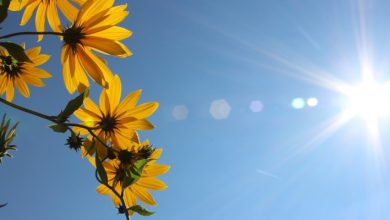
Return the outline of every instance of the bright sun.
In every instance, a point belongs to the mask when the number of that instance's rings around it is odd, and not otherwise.
[[[364,118],[370,121],[379,119],[381,117],[390,115],[390,82],[383,84],[373,81],[367,81],[355,86],[349,88],[345,93],[348,99],[347,108],[346,112],[350,117],[359,116]]]

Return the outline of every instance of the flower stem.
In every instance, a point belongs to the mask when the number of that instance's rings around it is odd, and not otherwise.
[[[98,176],[98,173],[96,168],[95,172],[95,176],[98,182],[102,184],[111,190],[120,200],[123,206],[125,206],[125,212],[126,220],[130,220],[130,219],[127,207],[126,206],[125,202],[123,198],[123,188],[121,194],[121,195],[116,191],[114,187],[110,186],[108,183],[104,183],[103,180],[102,182]]]
[[[1,102],[9,106],[19,110],[36,116],[50,121],[56,123],[57,123],[57,120],[56,122],[55,117],[46,115],[39,112],[34,111],[23,107],[8,101],[0,97],[0,102]]]
[[[15,32],[17,33],[13,33],[6,35],[0,36],[0,39],[4,39],[16,36],[25,35],[57,35],[61,36],[65,35],[61,32]]]

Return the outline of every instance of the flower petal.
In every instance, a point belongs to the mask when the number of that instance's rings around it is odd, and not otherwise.
[[[162,148],[159,148],[155,149],[150,157],[151,159],[155,159],[155,160],[159,159],[163,151],[163,150]]]
[[[106,83],[105,77],[106,73],[103,72],[105,69],[102,70],[101,65],[99,65],[100,60],[95,58],[93,54],[87,49],[82,48],[82,46],[78,45],[77,46],[77,50],[80,63],[81,63],[86,71],[93,80],[100,85],[104,87],[107,86],[107,81]],[[111,75],[112,75],[110,71],[109,73]]]
[[[25,74],[21,76],[25,82],[26,82],[34,86],[39,87],[43,87],[45,85],[43,81],[40,79],[36,77],[34,77],[31,75],[30,75]]]
[[[45,4],[41,3],[38,7],[36,14],[35,20],[35,24],[37,32],[43,32],[45,28],[45,20],[47,8],[47,4]],[[41,41],[43,39],[43,35],[38,35],[38,41]]]
[[[42,78],[50,78],[52,75],[45,70],[44,69],[36,68],[31,68],[32,71],[28,73],[31,75],[35,77]]]
[[[170,168],[170,166],[161,164],[153,164],[146,166],[143,172],[143,176],[148,177],[159,176],[165,174]]]
[[[54,2],[52,1],[48,1],[47,12],[47,14],[48,22],[53,31],[55,31],[60,32],[63,28],[61,24],[60,18],[59,18],[57,9],[56,4],[56,2],[61,2],[59,1]]]
[[[103,90],[100,95],[99,105],[103,113],[106,114],[110,113],[110,109],[109,98],[107,94],[106,90]]]
[[[15,84],[15,85],[18,90],[21,94],[22,95],[25,97],[29,97],[30,95],[30,93],[27,85],[26,82],[21,79],[21,78],[18,77],[14,80]]]
[[[10,4],[8,9],[11,11],[19,11],[23,9],[28,2],[28,0],[11,0]]]
[[[124,57],[126,57],[132,55],[132,54],[126,46],[118,41],[114,41],[109,39],[98,37],[87,36],[87,37],[81,40],[81,41],[83,45],[91,47],[93,49],[103,53],[115,56]]]
[[[77,20],[82,24],[86,21],[92,18],[99,12],[112,7],[114,3],[114,0],[106,0],[102,1],[88,0],[87,2],[82,5],[79,11],[79,13],[77,17]]]
[[[64,48],[63,47],[62,53],[62,57],[61,55],[63,62],[63,69],[62,74],[63,72],[63,78],[65,86],[69,93],[72,94],[75,92],[76,88],[73,82],[71,74],[69,59],[69,56],[73,56],[73,55],[69,53],[72,53],[69,49],[67,50],[68,47]]]
[[[148,191],[148,190],[142,187],[140,187],[136,185],[132,185],[131,187],[132,191],[140,200],[149,205],[156,205],[156,203],[151,195]]]
[[[31,59],[36,56],[38,56],[41,51],[41,47],[39,46],[37,47],[36,47],[25,50],[26,55]]]
[[[86,31],[88,34],[92,34],[98,32],[99,32],[117,24],[124,20],[127,16],[128,15],[128,11],[126,10],[127,6],[126,3],[125,5],[121,5],[113,7],[106,11],[102,12],[100,13],[103,13],[99,16],[100,20],[94,19],[93,21],[93,19],[88,21],[88,26],[86,26]]]
[[[135,107],[141,95],[142,91],[143,90],[137,90],[127,95],[123,101],[120,104],[117,109],[117,112],[125,112]]]
[[[154,125],[149,122],[150,121],[144,120],[138,120],[131,122],[127,123],[127,127],[131,128],[135,130],[149,130],[154,128]]]
[[[14,87],[13,83],[9,82],[7,86],[6,93],[6,100],[11,102],[13,100],[14,96]]]
[[[37,1],[30,1],[30,2],[26,7],[22,17],[20,25],[23,26],[29,21],[32,15],[32,14],[36,8],[39,4],[41,2]],[[15,1],[17,0],[13,0]]]
[[[110,27],[101,31],[88,35],[92,37],[97,37],[104,38],[116,41],[125,39],[131,36],[132,34],[132,32],[124,28],[117,26],[114,26]]]
[[[63,14],[69,21],[73,22],[76,18],[78,10],[75,6],[72,5],[69,1],[65,0],[56,1],[59,8]]]
[[[134,194],[133,194],[131,190],[125,190],[124,192],[124,196],[125,202],[128,208],[129,207],[136,205],[136,198]]]
[[[96,114],[96,115],[100,115],[99,114],[101,111],[97,105],[88,97],[85,98],[83,103],[86,109],[87,110],[88,110]]]
[[[148,117],[155,112],[158,107],[158,102],[149,102],[140,105],[135,108],[128,110],[126,115],[128,115],[134,117],[138,119],[143,119]]]
[[[142,177],[135,183],[139,186],[150,189],[155,190],[163,190],[167,188],[167,185],[162,181],[154,177]]]
[[[114,111],[119,104],[121,95],[121,81],[118,75],[114,75],[109,83],[109,89],[106,90],[109,98],[110,109],[110,111],[113,116]]]

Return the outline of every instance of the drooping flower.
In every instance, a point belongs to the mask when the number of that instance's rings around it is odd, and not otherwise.
[[[140,177],[136,182],[124,189],[124,198],[125,204],[128,208],[137,204],[137,199],[149,205],[157,205],[153,197],[148,190],[161,190],[166,189],[167,185],[156,177],[165,174],[169,170],[170,166],[161,164],[157,164],[155,161],[160,158],[162,151],[162,147],[154,150],[150,156],[151,161],[147,163]],[[123,164],[121,163],[119,159],[112,160],[103,162],[103,166],[106,171],[108,179],[108,184],[114,188],[117,192],[121,193],[124,176],[124,172],[125,172]],[[97,192],[101,194],[111,196],[113,202],[115,206],[119,206],[121,202],[119,197],[103,184],[102,184],[97,187]],[[146,141],[146,142],[139,144],[134,143],[129,149],[131,153],[137,153],[146,146],[150,144]],[[90,161],[94,163],[92,158]]]
[[[12,101],[14,96],[14,88],[16,87],[22,96],[26,97],[30,97],[30,92],[28,86],[28,84],[38,87],[42,87],[46,84],[40,79],[45,78],[50,78],[51,74],[44,70],[36,67],[43,64],[49,60],[50,56],[51,55],[41,54],[40,55],[41,47],[36,47],[25,51],[26,54],[32,62],[19,62],[8,53],[9,52],[0,48],[0,95],[6,93],[6,100]]]
[[[95,82],[104,87],[107,87],[107,79],[111,78],[112,74],[110,70],[103,59],[93,53],[94,51],[109,55],[120,57],[126,57],[132,55],[129,49],[119,41],[131,36],[132,32],[116,25],[124,19],[129,13],[126,11],[127,5],[113,6],[115,0],[105,0],[103,1],[89,0],[82,5],[76,18],[72,26],[63,30],[63,39],[64,43],[61,54],[61,60],[63,64],[63,74],[65,86],[70,93],[74,93],[76,89],[81,92],[90,85],[86,74],[88,74]]]
[[[100,105],[98,106],[89,98],[84,98],[84,107],[80,108],[74,112],[75,116],[83,122],[80,124],[95,128],[93,132],[105,141],[111,142],[114,148],[119,149],[130,144],[130,143],[137,135],[137,130],[147,130],[155,127],[146,119],[158,108],[158,102],[149,102],[136,106],[141,94],[141,90],[134,91],[126,96],[124,100],[120,103],[121,93],[121,82],[118,75],[114,75],[109,82],[111,86],[107,89],[103,89],[100,95]],[[83,128],[75,127],[74,131],[83,135],[87,135],[89,134],[87,130]]]
[[[45,31],[46,18],[49,24],[49,25],[53,31],[60,32],[63,28],[59,16],[57,7],[67,19],[72,22],[76,19],[78,9],[73,3],[81,5],[87,0],[12,0],[9,7],[9,10],[14,11],[19,11],[25,9],[20,25],[25,26],[30,19],[34,11],[36,10],[35,23],[36,29],[39,33]],[[38,41],[42,40],[43,35],[38,35]]]

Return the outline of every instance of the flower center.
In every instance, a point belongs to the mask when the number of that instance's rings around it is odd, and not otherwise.
[[[98,124],[100,126],[101,126],[103,131],[107,134],[115,131],[113,130],[116,129],[117,121],[116,117],[111,117],[109,113],[108,115],[103,115],[103,116]]]
[[[82,40],[85,36],[85,34],[81,32],[83,28],[82,27],[78,27],[72,26],[64,31],[63,34],[65,44],[70,45],[73,51],[77,50],[76,49],[76,45],[78,44],[81,44],[81,38]]]
[[[17,62],[13,57],[9,56],[2,56],[0,57],[1,61],[0,67],[1,73],[2,74],[6,74],[7,77],[13,79],[18,76],[21,72],[22,67],[22,63]]]
[[[126,150],[121,150],[118,155],[118,159],[122,162],[120,163],[127,165],[132,163],[136,156],[136,155],[131,152],[130,152]]]

